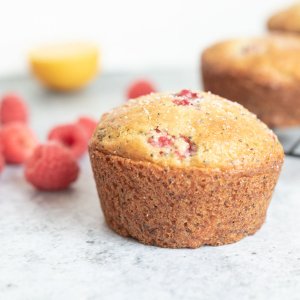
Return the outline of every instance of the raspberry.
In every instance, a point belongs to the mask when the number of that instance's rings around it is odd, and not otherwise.
[[[21,164],[30,156],[33,150],[37,144],[37,139],[35,135],[29,127],[22,123],[14,122],[5,125],[1,131],[1,137],[2,141],[3,153],[5,160],[9,163]]]
[[[199,106],[202,100],[202,96],[200,96],[196,93],[186,89],[183,90],[179,92],[174,95],[176,98],[172,100],[173,103],[178,106]]]
[[[152,136],[148,138],[148,144],[149,142],[152,146],[161,148],[165,147],[169,147],[172,146],[173,142],[173,137],[168,134],[168,133],[157,128],[152,132]]]
[[[2,138],[2,134],[0,132],[0,174],[3,170],[5,165],[5,160],[3,154]]]
[[[28,182],[30,183],[38,189],[52,191],[64,189],[77,179],[79,172],[79,168],[75,159],[69,150],[60,144],[55,142],[51,142],[47,144],[37,146],[33,153],[27,161],[25,165],[25,176]]]
[[[19,96],[15,94],[6,94],[2,99],[0,109],[0,120],[2,124],[6,124],[12,122],[18,122],[27,123],[28,118],[28,114],[27,107],[23,99]]]
[[[183,89],[183,90],[177,93],[176,96],[181,96],[186,97],[190,99],[194,99],[198,98],[198,97],[197,93],[195,93],[189,90],[185,89]]]
[[[168,147],[172,145],[173,143],[171,138],[167,136],[162,136],[158,137],[156,140],[153,138],[149,138],[148,142],[153,146],[158,147]]]
[[[79,118],[77,124],[81,126],[82,128],[86,133],[89,139],[91,138],[97,126],[97,121],[91,118],[83,116]]]
[[[160,148],[159,155],[167,155],[174,154],[180,159],[184,159],[189,157],[195,155],[197,151],[197,147],[195,143],[188,137],[182,135],[178,136],[170,135],[167,131],[156,128],[150,132],[151,136],[147,139],[149,144],[156,148]]]
[[[80,125],[76,124],[64,124],[66,125],[61,125],[57,126],[51,130],[48,136],[49,141],[50,140],[54,140],[60,143],[68,148],[74,156],[75,158],[79,158],[80,157],[86,152],[88,143],[88,138],[85,131],[84,130]]]
[[[127,91],[127,99],[132,99],[149,94],[156,91],[155,87],[154,86],[152,83],[146,80],[137,80],[130,85]]]
[[[5,161],[3,156],[1,152],[0,155],[0,174],[3,170],[5,165]]]
[[[182,145],[177,148],[181,150],[179,151],[177,151],[177,155],[181,158],[189,157],[190,156],[195,155],[197,151],[197,147],[195,143],[191,141],[192,140],[188,137],[184,136],[180,136],[178,139],[179,143]]]
[[[180,100],[176,99],[175,100],[174,98],[173,103],[179,106],[186,106],[191,104],[189,100],[185,99]]]

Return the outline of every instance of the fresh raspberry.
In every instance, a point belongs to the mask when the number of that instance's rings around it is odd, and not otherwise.
[[[2,172],[5,166],[5,161],[4,157],[2,153],[0,153],[0,174]]]
[[[85,131],[80,125],[76,124],[64,124],[66,125],[61,125],[57,126],[51,130],[48,136],[49,141],[50,140],[54,140],[59,142],[65,146],[70,149],[71,153],[73,154],[75,158],[79,158],[80,157],[86,152],[88,143],[88,138]]]
[[[12,122],[18,122],[27,123],[28,119],[28,112],[27,107],[23,99],[19,96],[15,94],[8,94],[4,95],[1,102],[0,111],[0,120],[2,124],[6,124]]]
[[[79,172],[79,168],[75,159],[69,150],[57,142],[51,142],[47,144],[37,146],[33,153],[27,161],[25,165],[25,176],[28,182],[29,182],[38,189],[51,191],[64,189],[77,179]]]
[[[149,94],[156,91],[156,90],[153,84],[150,82],[146,80],[136,80],[138,81],[134,81],[129,87],[127,91],[127,99],[132,99]]]
[[[79,118],[77,124],[79,124],[86,133],[89,139],[91,138],[97,126],[97,121],[89,117],[83,116]]]
[[[0,131],[0,173],[2,172],[5,166],[5,161],[3,153],[3,148],[2,143],[3,145],[2,138],[2,134]]]
[[[1,132],[2,128],[0,128],[0,154],[3,154],[3,144],[2,131]]]
[[[9,163],[20,164],[24,162],[31,154],[37,144],[37,139],[35,135],[30,128],[26,125],[22,123],[16,122],[12,122],[14,123],[9,123],[4,126],[1,131],[1,137],[2,141],[3,153],[5,160]]]

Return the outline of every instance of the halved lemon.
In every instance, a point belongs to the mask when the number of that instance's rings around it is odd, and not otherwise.
[[[29,56],[31,68],[36,77],[46,86],[51,89],[62,91],[70,91],[79,89],[85,86],[96,74],[98,70],[98,49],[95,45],[88,43],[69,43],[67,44],[62,44],[50,45],[37,48],[31,51]]]

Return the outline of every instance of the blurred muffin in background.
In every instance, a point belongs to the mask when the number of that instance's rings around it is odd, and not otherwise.
[[[202,71],[205,90],[219,95],[226,98],[231,99],[240,103],[253,112],[263,121],[272,127],[283,127],[300,125],[300,38],[294,35],[274,34],[269,36],[257,38],[248,38],[231,40],[219,43],[205,50],[202,56]]]
[[[87,85],[96,74],[98,70],[98,65],[99,55],[97,46],[93,44],[84,42],[86,43],[70,43],[50,45],[43,46],[32,50],[29,56],[30,64],[32,70],[34,74],[40,81],[43,85],[51,89],[59,91],[70,91],[77,90]]]
[[[298,2],[298,3],[284,10],[278,12],[270,17],[267,24],[268,29],[272,31],[279,31],[295,33],[300,33],[300,2]]]

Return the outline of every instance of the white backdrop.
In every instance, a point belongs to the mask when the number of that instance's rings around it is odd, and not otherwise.
[[[0,0],[0,75],[17,72],[23,72],[27,69],[26,56],[30,48],[41,43],[48,42],[80,40],[90,40],[96,42],[101,47],[103,67],[106,70],[118,70],[191,66],[198,64],[199,51],[207,45],[219,39],[248,35],[256,35],[265,32],[265,20],[274,11],[293,2],[285,0],[184,0],[94,0],[50,0],[46,1],[38,0]]]

